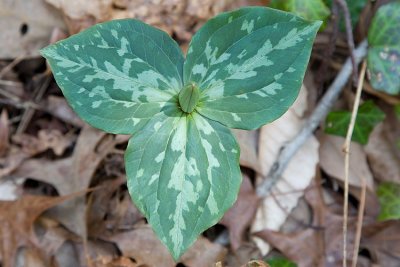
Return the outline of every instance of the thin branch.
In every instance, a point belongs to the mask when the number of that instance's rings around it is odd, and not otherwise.
[[[351,17],[347,3],[345,0],[335,0],[336,2],[340,7],[343,12],[344,16],[345,28],[346,29],[347,41],[350,52],[351,59],[353,67],[353,80],[354,84],[356,84],[358,80],[358,70],[356,60],[354,54],[354,49],[355,49],[353,33],[352,28]]]
[[[352,263],[352,267],[356,267],[357,266],[358,254],[360,244],[361,234],[363,223],[363,219],[365,207],[366,195],[366,189],[367,187],[366,182],[364,177],[362,175],[361,180],[361,191],[360,202],[359,206],[357,222],[356,235],[355,237]]]
[[[344,160],[344,164],[345,168],[344,171],[345,175],[344,180],[344,184],[345,188],[344,193],[343,216],[343,267],[347,267],[347,233],[348,211],[348,205],[349,183],[349,176],[350,154],[351,140],[354,128],[361,96],[363,84],[366,68],[366,63],[364,60],[362,67],[359,79],[354,103],[351,117],[349,125],[346,136],[345,142],[343,147],[343,151],[345,155]]]
[[[269,172],[262,183],[257,187],[257,195],[261,197],[265,197],[269,195],[271,189],[279,179],[288,164],[292,158],[305,142],[313,133],[324,118],[325,118],[347,82],[352,72],[352,66],[351,59],[348,58],[343,66],[342,70],[338,74],[333,82],[330,86],[314,111],[296,137],[282,148],[276,160],[273,164]],[[354,57],[357,64],[365,57],[367,50],[367,42],[365,39],[354,52]]]

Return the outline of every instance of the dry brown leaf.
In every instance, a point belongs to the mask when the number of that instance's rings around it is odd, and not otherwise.
[[[342,223],[343,221],[342,214],[337,214],[329,207],[325,205],[319,187],[314,183],[306,192],[305,196],[307,201],[311,206],[313,210],[313,217],[312,226],[302,231],[286,234],[279,232],[269,230],[265,230],[257,233],[256,235],[264,239],[274,247],[278,249],[287,257],[296,263],[300,267],[320,266],[329,267],[341,266],[342,258]],[[347,255],[349,261],[352,256],[356,219],[353,215],[349,217],[348,240],[347,248],[349,252]]]
[[[171,267],[176,266],[166,247],[161,244],[150,227],[146,225],[143,225],[131,231],[118,233],[108,238],[102,238],[109,241],[115,242],[118,247],[122,253],[123,256],[127,257],[132,258],[136,261],[138,265],[146,265],[150,267]]]
[[[31,159],[24,162],[14,173],[15,176],[24,177],[29,177],[53,185],[60,195],[66,195],[83,190],[87,189],[94,173],[99,164],[102,160],[115,146],[115,138],[102,132],[87,126],[82,129],[73,153],[71,157],[59,160],[52,161],[43,159]],[[56,208],[49,211],[49,215],[57,219],[61,222],[69,229],[82,237],[86,237],[86,222],[85,218],[86,208],[86,202],[84,197],[79,197],[64,203]]]
[[[9,126],[7,110],[3,108],[0,117],[0,157],[4,156],[8,149],[9,145]]]
[[[3,267],[14,267],[15,260],[17,249],[23,246],[37,248],[39,244],[36,236],[33,231],[33,222],[46,210],[57,205],[66,200],[76,197],[77,194],[60,197],[32,196],[28,195],[14,201],[0,201],[0,239],[2,242],[0,247],[1,251]]]
[[[64,121],[65,122],[80,128],[82,128],[85,124],[76,114],[67,103],[65,99],[66,98],[54,96],[49,96],[45,105],[46,107],[47,112],[48,112],[52,115]]]
[[[74,135],[63,136],[59,131],[55,130],[40,130],[37,138],[27,134],[21,134],[12,136],[12,141],[13,143],[8,150],[7,154],[4,158],[0,158],[0,178],[4,177],[12,172],[21,165],[23,161],[27,159],[45,151],[48,149],[52,149],[56,154],[62,154],[67,147],[71,145],[71,144],[75,139]]]
[[[116,243],[122,253],[125,257],[133,258],[139,266],[158,267],[174,267],[176,264],[165,246],[158,239],[151,228],[147,225],[136,226],[134,230],[125,232],[121,232],[109,237],[102,238]],[[194,244],[181,258],[180,262],[189,267],[208,267],[214,265],[215,263],[224,259],[226,252],[225,248],[217,244],[212,243],[203,237],[200,237]]]
[[[285,221],[289,213],[297,204],[300,197],[304,194],[304,190],[310,183],[315,174],[315,170],[319,159],[318,154],[318,141],[313,135],[305,143],[289,163],[281,178],[271,190],[271,196],[264,199],[257,212],[256,217],[252,225],[252,232],[260,231],[265,229],[278,230]],[[259,148],[259,157],[263,175],[267,174],[276,158],[282,146],[293,138],[300,130],[304,122],[303,115],[307,107],[307,89],[303,86],[297,99],[291,108],[279,119],[261,128]],[[257,238],[255,240],[262,253],[265,254],[269,251],[269,245]],[[259,176],[258,182],[263,179]]]
[[[368,249],[372,256],[374,262],[383,267],[396,267],[400,266],[400,220],[394,220],[392,221],[380,222],[366,226],[363,229],[361,244],[360,246]]]
[[[69,30],[71,34],[76,33],[96,23],[112,19],[131,18],[135,18],[162,29],[171,35],[175,35],[181,41],[188,42],[196,29],[209,18],[225,10],[229,4],[234,0],[223,0],[219,1],[211,0],[198,1],[180,0],[134,0],[130,1],[122,0],[95,0],[83,2],[79,0],[45,0],[60,10],[64,14]]]
[[[115,180],[112,180],[102,183],[102,189],[93,192],[89,200],[90,206],[88,210],[87,223],[90,226],[88,235],[93,238],[103,237],[106,231],[114,232],[123,229],[129,229],[133,228],[133,225],[143,218],[143,216],[136,207],[135,207],[127,190],[119,190],[120,186],[126,183],[126,177],[122,177]]]
[[[261,169],[259,161],[257,151],[258,153],[258,145],[259,131],[250,131],[234,129],[232,130],[240,146],[240,165],[246,167],[250,168],[259,173],[261,173]]]
[[[392,182],[400,184],[400,149],[396,145],[396,139],[397,137],[395,131],[392,130],[388,124],[396,125],[400,124],[389,117],[381,124],[377,125],[369,137],[369,141],[365,148],[366,153],[369,161],[370,166],[375,178],[380,181],[385,181]]]
[[[239,193],[238,198],[234,205],[225,213],[220,223],[227,227],[229,230],[229,235],[231,247],[235,251],[239,248],[242,243],[245,231],[250,225],[253,219],[255,214],[258,207],[259,199],[256,194],[249,178],[247,175],[243,175],[243,181]]]
[[[59,12],[47,4],[42,0],[32,0],[28,1],[22,0],[0,0],[0,58],[15,58],[19,56],[38,56],[40,51],[37,51],[47,45],[52,31],[54,27],[65,28],[62,18]]]
[[[67,148],[76,140],[76,136],[71,134],[67,135],[63,135],[59,130],[51,129],[43,129],[38,132],[38,138],[27,134],[20,134],[12,136],[13,143],[21,146],[22,151],[28,155],[33,156],[49,149],[53,150],[55,154],[59,156],[63,154],[66,148]]]
[[[217,243],[213,243],[204,237],[200,236],[196,241],[185,254],[183,254],[180,261],[186,266],[191,267],[206,267],[211,266],[217,262],[224,260],[227,253],[227,249]]]
[[[326,134],[322,134],[320,137],[320,147],[319,151],[320,157],[320,166],[326,173],[342,182],[344,181],[344,155],[343,150],[344,138]],[[361,187],[361,179],[365,179],[368,189],[372,191],[374,190],[373,177],[369,168],[366,155],[363,148],[360,144],[351,141],[350,155],[349,184],[356,187]]]

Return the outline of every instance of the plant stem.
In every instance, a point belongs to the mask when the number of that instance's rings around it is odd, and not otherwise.
[[[357,89],[354,103],[351,118],[347,132],[345,142],[343,147],[343,151],[345,155],[344,160],[344,164],[345,168],[344,173],[345,173],[344,182],[344,194],[343,215],[343,262],[342,266],[345,267],[347,266],[347,233],[348,211],[348,205],[349,183],[349,176],[350,154],[351,140],[354,129],[356,119],[360,101],[363,84],[366,68],[366,64],[364,60],[362,67],[359,77]]]

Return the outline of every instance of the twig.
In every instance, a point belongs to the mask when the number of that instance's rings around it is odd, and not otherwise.
[[[24,59],[27,57],[25,55],[21,55],[16,58],[10,63],[6,66],[0,71],[0,79],[2,79],[5,74],[6,74],[19,63]]]
[[[348,211],[348,204],[349,182],[349,174],[350,156],[350,152],[351,140],[355,124],[357,114],[360,101],[364,78],[366,69],[366,64],[364,60],[362,67],[359,79],[354,103],[352,113],[343,148],[344,156],[344,171],[345,175],[344,180],[344,193],[343,216],[343,267],[347,267],[347,233]]]
[[[295,154],[316,129],[320,123],[326,116],[341,92],[348,80],[352,72],[352,66],[351,59],[348,58],[343,66],[342,70],[338,74],[319,103],[314,111],[296,137],[293,139],[282,148],[278,156],[264,180],[257,188],[257,195],[261,197],[265,197],[269,195],[271,189],[279,179],[289,162]],[[357,64],[365,57],[367,50],[367,42],[365,39],[354,52],[354,57]]]
[[[354,248],[352,262],[352,267],[356,267],[358,258],[358,254],[361,236],[362,227],[363,223],[363,219],[365,207],[366,195],[366,189],[367,187],[366,182],[363,176],[361,178],[361,191],[360,202],[358,212],[357,224],[356,233],[354,244]]]
[[[339,30],[339,19],[337,3],[334,1],[332,4],[332,9],[331,22],[333,26],[332,27],[332,32],[330,36],[329,37],[329,41],[327,45],[327,49],[325,49],[322,58],[321,57],[322,62],[321,66],[318,71],[317,74],[316,78],[317,82],[317,87],[318,89],[322,88],[323,85],[326,80],[327,73],[329,73],[327,70],[329,65],[330,66],[333,62],[332,61],[332,56],[336,48],[336,43]]]
[[[19,125],[16,131],[16,134],[20,134],[23,133],[31,120],[34,114],[35,110],[29,107],[24,111],[24,112]],[[40,87],[35,90],[35,95],[34,100],[35,102],[39,102],[42,98],[50,83],[51,79],[51,77],[45,74],[43,75],[45,76],[40,76],[40,79],[44,79],[44,80]]]
[[[354,44],[354,39],[352,29],[351,17],[347,3],[345,0],[335,0],[336,2],[340,7],[343,12],[344,16],[345,28],[346,29],[347,41],[350,52],[351,59],[353,67],[353,80],[354,84],[356,84],[358,80],[358,70],[356,60],[354,54],[355,45]]]

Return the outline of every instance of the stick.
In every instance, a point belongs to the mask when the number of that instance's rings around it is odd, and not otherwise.
[[[305,142],[313,133],[321,122],[326,116],[346,84],[352,72],[352,66],[351,59],[348,58],[340,71],[317,106],[316,108],[296,137],[284,146],[278,156],[264,180],[257,188],[257,195],[264,198],[269,195],[271,189],[279,179],[288,164],[292,158]],[[354,52],[354,57],[357,64],[364,58],[367,52],[367,42],[365,39]]]
[[[356,267],[358,258],[358,254],[361,236],[362,227],[363,223],[363,219],[365,207],[366,195],[366,182],[363,176],[361,179],[361,192],[359,208],[358,213],[356,234],[354,244],[354,248],[352,262],[352,267]]]
[[[343,216],[343,267],[347,267],[347,233],[348,211],[348,205],[349,183],[349,176],[350,154],[351,140],[355,124],[357,114],[360,101],[364,78],[366,69],[366,64],[364,60],[362,67],[359,79],[354,103],[351,118],[346,136],[345,142],[343,147],[344,157],[345,172],[344,187],[344,193]]]
[[[345,26],[347,38],[347,41],[350,52],[351,59],[353,67],[353,80],[354,84],[356,84],[358,80],[358,72],[356,60],[354,54],[354,50],[355,46],[354,43],[354,39],[352,29],[351,18],[348,6],[346,1],[344,0],[336,0],[336,1],[342,10],[344,15]]]

